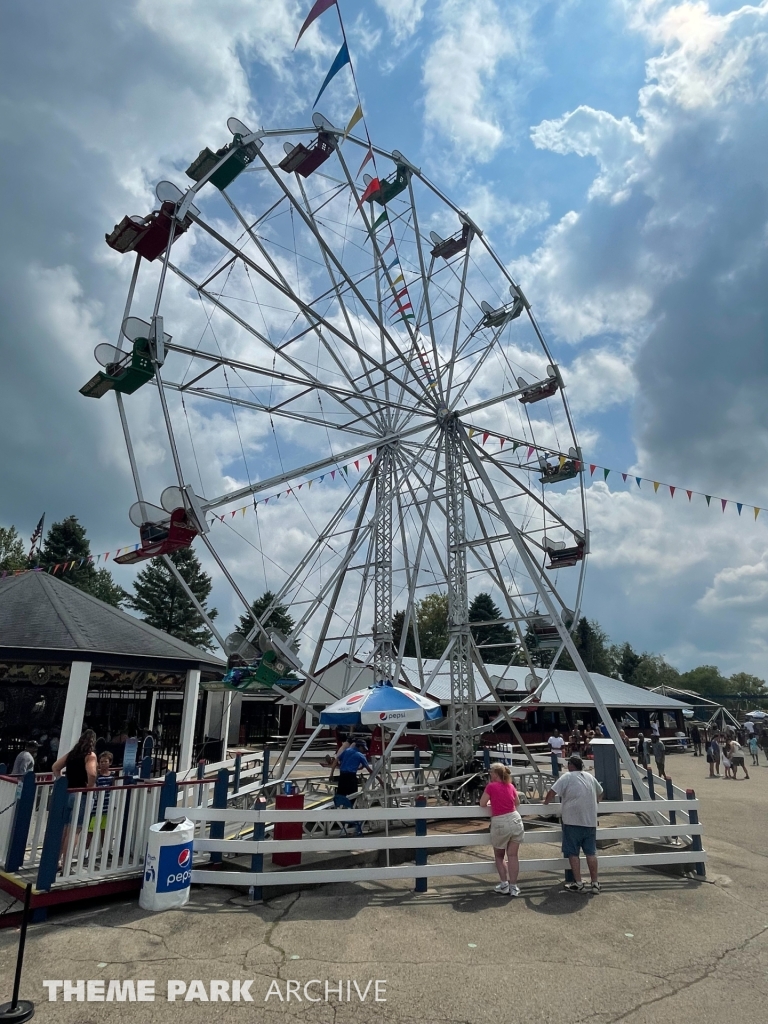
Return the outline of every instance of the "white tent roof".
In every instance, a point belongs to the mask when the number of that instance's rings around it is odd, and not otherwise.
[[[690,707],[692,702],[678,700],[593,672],[592,677],[607,707],[631,710],[642,709],[672,711]],[[577,672],[556,669],[541,695],[541,706],[587,708],[592,706],[592,701],[584,684]],[[347,658],[339,658],[317,672],[325,688],[340,697],[346,681],[347,689],[361,689],[373,684],[373,671],[371,667],[362,668],[362,662],[353,660],[347,673]],[[493,665],[489,664],[485,667],[498,689],[503,690],[503,697],[510,697],[510,691],[525,695],[525,679],[529,672],[528,667]],[[450,684],[449,665],[445,662],[426,692],[429,696],[444,703],[450,699]],[[420,688],[416,658],[403,658],[403,681],[416,688]],[[319,687],[314,687],[307,703],[319,705],[329,703],[332,699],[329,693]],[[475,672],[475,682],[478,700],[492,702],[493,698],[479,673]],[[425,679],[429,677],[437,662],[424,660]]]

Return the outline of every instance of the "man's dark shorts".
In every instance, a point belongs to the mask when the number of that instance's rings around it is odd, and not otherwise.
[[[565,857],[578,856],[581,849],[587,857],[596,855],[596,828],[582,826],[563,824],[562,852]]]

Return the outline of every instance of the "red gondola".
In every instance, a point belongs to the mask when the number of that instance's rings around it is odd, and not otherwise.
[[[278,166],[287,173],[296,173],[304,177],[308,177],[332,155],[336,145],[335,138],[332,134],[320,131],[316,140],[309,148],[300,143],[290,149]]]
[[[139,549],[117,557],[113,560],[120,564],[129,564],[171,553],[182,548],[190,546],[198,534],[197,529],[193,526],[185,508],[181,507],[173,510],[168,521],[143,523],[140,527],[141,545]]]
[[[117,251],[122,253],[135,251],[148,261],[152,261],[165,252],[174,222],[175,204],[171,202],[163,202],[159,210],[155,210],[146,217],[126,216],[105,238],[108,245]],[[174,242],[192,225],[192,219],[188,216],[181,222],[175,221]]]
[[[545,550],[550,561],[547,569],[551,570],[574,566],[585,557],[586,545],[585,538],[577,536],[575,545],[566,546],[564,542],[545,542]]]

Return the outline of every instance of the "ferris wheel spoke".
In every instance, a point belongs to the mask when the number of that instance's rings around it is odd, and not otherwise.
[[[269,265],[272,271],[293,300],[299,304],[300,300],[279,268],[259,239],[249,228],[245,219],[235,204],[226,193],[221,193],[257,248]],[[342,374],[347,377],[347,370],[343,361],[328,343],[318,326],[308,314],[304,308],[301,308],[302,314],[326,351]],[[350,334],[354,337],[350,321],[344,308],[345,318]],[[363,399],[370,414],[375,417],[377,412]],[[340,305],[344,306],[336,296]],[[302,187],[302,193],[306,196]],[[327,259],[325,261],[328,267]]]
[[[276,173],[264,155],[260,152],[261,159],[276,183],[288,198],[289,202],[299,215],[337,271],[345,280],[350,290],[355,296],[372,321],[384,334],[393,351],[399,352],[398,347],[384,324],[380,322],[375,312],[358,288],[336,256],[326,243],[321,234],[296,199]],[[368,361],[382,373],[392,377],[390,372],[360,346],[356,346],[331,325],[325,324],[342,341],[357,351],[359,357]],[[407,385],[408,392],[419,402],[424,396],[416,390]]]
[[[429,286],[435,263],[435,257],[431,255],[429,270],[426,269],[421,234],[419,227],[417,212],[412,180],[409,176],[408,187],[409,197],[413,219],[414,233],[420,271],[423,283],[423,300],[426,313],[434,363],[434,370],[441,404],[447,400],[443,387],[439,356],[436,341],[436,333],[433,318],[429,290]]]

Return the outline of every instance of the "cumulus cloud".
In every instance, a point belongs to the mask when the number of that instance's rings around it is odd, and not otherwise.
[[[487,88],[498,72],[501,61],[521,52],[521,36],[515,33],[493,0],[481,0],[469,5],[457,0],[442,0],[439,14],[440,34],[431,46],[424,64],[425,110],[427,124],[447,139],[467,158],[484,161],[489,159],[504,142],[504,128]]]
[[[392,41],[395,45],[400,45],[413,35],[423,18],[426,0],[376,0],[377,5],[384,11],[393,34]]]

